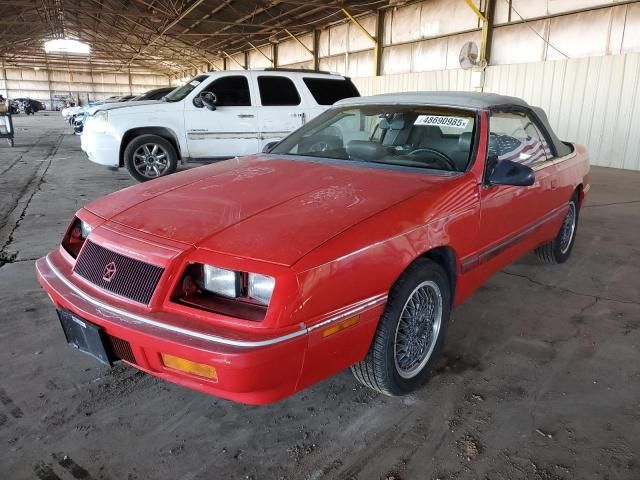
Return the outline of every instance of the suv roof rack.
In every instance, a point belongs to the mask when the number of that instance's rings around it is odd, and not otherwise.
[[[275,67],[268,67],[258,70],[269,71],[294,72],[311,73],[321,74],[336,75],[341,75],[340,73],[328,71],[300,68]]]

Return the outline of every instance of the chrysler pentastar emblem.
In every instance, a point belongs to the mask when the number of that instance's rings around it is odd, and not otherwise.
[[[110,282],[115,275],[117,270],[114,262],[109,262],[105,267],[103,273],[103,277],[102,277],[104,281]]]

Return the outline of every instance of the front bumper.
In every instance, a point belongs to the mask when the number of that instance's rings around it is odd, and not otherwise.
[[[70,265],[60,251],[54,251],[35,262],[38,280],[57,308],[68,310],[79,317],[102,327],[107,335],[130,343],[134,362],[126,362],[148,373],[166,380],[216,396],[248,404],[263,404],[273,402],[296,392],[309,337],[305,329],[286,332],[274,337],[239,336],[237,332],[224,331],[218,328],[202,326],[183,318],[177,318],[164,312],[153,312],[121,303],[109,296],[90,291],[73,275]],[[161,353],[167,354],[215,367],[217,374],[216,381],[175,370],[165,366],[161,359]]]
[[[108,133],[97,133],[85,130],[81,136],[81,148],[87,155],[90,161],[102,165],[109,167],[119,167],[120,140]]]

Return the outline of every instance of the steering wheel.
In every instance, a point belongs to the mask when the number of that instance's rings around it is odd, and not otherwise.
[[[435,159],[446,165],[449,170],[453,171],[457,171],[457,167],[453,161],[447,156],[443,153],[435,149],[427,147],[422,147],[424,148],[419,148],[410,152],[409,155],[412,156],[416,155],[420,153],[428,153],[434,155]]]

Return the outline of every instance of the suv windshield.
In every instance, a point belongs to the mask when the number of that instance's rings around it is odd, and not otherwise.
[[[475,131],[475,116],[473,112],[438,107],[418,106],[399,106],[368,105],[332,109],[322,114],[293,133],[272,149],[269,153],[285,155],[309,156],[336,160],[364,162],[458,172],[465,171],[469,163]]]
[[[201,83],[209,77],[206,75],[201,75],[195,77],[187,83],[177,88],[169,93],[163,97],[163,100],[169,102],[176,102],[182,100]]]

